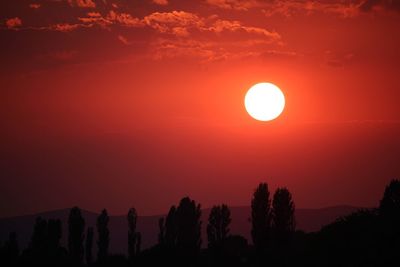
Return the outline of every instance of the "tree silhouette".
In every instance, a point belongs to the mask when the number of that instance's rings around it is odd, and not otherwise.
[[[83,261],[84,251],[83,243],[84,237],[85,222],[81,214],[81,210],[77,207],[73,207],[70,211],[68,221],[68,248],[70,255],[72,261],[74,265],[81,265]]]
[[[251,234],[254,245],[259,252],[267,247],[270,231],[270,195],[267,183],[260,183],[254,192],[253,197],[251,203],[251,221],[252,225]]]
[[[61,250],[60,244],[60,240],[62,236],[62,229],[61,222],[58,218],[57,220],[53,219],[49,219],[47,223],[47,228],[46,247],[46,251],[44,256],[46,261],[56,265],[58,265],[61,263],[65,263],[64,252],[62,248]]]
[[[8,239],[5,243],[3,248],[2,248],[0,256],[3,263],[1,264],[6,264],[3,266],[16,266],[18,261],[19,253],[19,248],[17,239],[17,235],[15,232],[11,232]]]
[[[92,265],[93,261],[93,256],[92,251],[94,235],[93,227],[89,227],[87,230],[85,247],[86,265]]]
[[[181,254],[183,260],[192,260],[198,253],[200,249],[201,243],[201,223],[200,219],[201,215],[201,209],[200,205],[196,205],[196,202],[187,197],[186,197],[181,200],[177,209],[176,210],[176,214],[177,238],[176,245],[178,249]]]
[[[55,220],[53,219],[49,219],[47,225],[47,238],[48,246],[56,249],[60,247],[60,240],[62,236],[62,229],[61,222],[59,219]]]
[[[62,235],[61,226],[61,221],[57,220],[51,219],[47,221],[39,217],[38,216],[35,223],[31,241],[29,248],[23,253],[23,262],[26,263],[21,265],[46,266],[62,266],[67,264],[67,253],[65,249],[60,246],[60,240]]]
[[[164,217],[160,217],[158,222],[159,230],[158,239],[158,243],[162,245],[165,245],[165,222]]]
[[[140,251],[141,236],[139,232],[136,232],[137,218],[137,213],[135,209],[136,208],[131,208],[128,213],[127,217],[128,223],[128,251],[129,259],[132,260]]]
[[[98,253],[97,258],[99,262],[105,262],[108,256],[109,242],[109,231],[108,227],[109,217],[107,212],[104,208],[101,213],[98,217],[96,227],[97,225],[98,237],[97,245],[98,247]]]
[[[176,212],[176,207],[174,206],[173,205],[170,209],[166,218],[165,225],[165,239],[166,245],[170,247],[174,247],[176,246],[177,238],[177,231]]]
[[[381,229],[382,248],[383,246],[382,252],[386,260],[385,265],[391,266],[398,265],[399,260],[398,256],[400,251],[400,180],[392,180],[386,187],[382,198],[380,202],[379,211],[379,216],[381,220]]]
[[[140,232],[136,232],[136,245],[135,249],[136,255],[140,253],[141,249],[141,234]]]
[[[290,193],[287,188],[279,188],[275,191],[272,203],[272,225],[274,236],[275,245],[280,246],[287,246],[295,230],[295,206]]]
[[[201,211],[196,202],[187,197],[183,198],[177,206],[171,207],[166,218],[159,218],[159,244],[140,252],[141,235],[137,230],[137,213],[133,207],[127,214],[128,230],[129,261],[123,254],[108,255],[109,241],[109,217],[105,209],[97,218],[98,241],[98,262],[94,263],[92,252],[94,233],[92,226],[87,229],[85,246],[87,266],[145,266],[263,266],[399,266],[400,236],[400,181],[394,179],[387,186],[380,202],[379,208],[361,210],[340,218],[334,222],[324,226],[319,232],[307,233],[295,230],[295,206],[290,192],[285,188],[278,188],[275,192],[271,203],[267,183],[261,183],[254,192],[251,204],[251,231],[254,247],[248,246],[246,238],[229,234],[231,215],[228,206],[224,205],[213,206],[210,212],[207,226],[208,250],[200,250],[201,244]],[[69,252],[61,246],[62,229],[60,220],[52,219],[46,220],[38,217],[35,222],[33,232],[29,246],[20,255],[15,232],[11,234],[0,250],[0,266],[74,266],[83,265],[83,232],[84,222],[79,208],[75,207],[70,211],[68,219],[68,244]]]
[[[398,180],[393,180],[386,186],[383,197],[380,202],[379,211],[381,215],[385,218],[393,219],[397,221],[398,219],[399,221],[400,213],[400,181]]]
[[[382,248],[379,239],[379,222],[375,209],[370,210],[359,210],[350,214],[337,219],[336,221],[323,227],[318,233],[314,233],[311,252],[309,255],[318,259],[319,264],[311,264],[315,266],[397,266],[393,265],[384,264],[377,258],[381,257],[381,260],[386,257],[377,256]]]
[[[207,230],[208,244],[208,248],[213,248],[217,246],[221,246],[223,241],[227,238],[230,230],[229,225],[231,221],[230,212],[228,206],[224,204],[220,206],[213,206],[210,213],[208,220]]]
[[[30,245],[31,248],[36,251],[43,250],[46,245],[47,241],[47,221],[41,218],[42,217],[37,217],[35,223],[33,232]]]

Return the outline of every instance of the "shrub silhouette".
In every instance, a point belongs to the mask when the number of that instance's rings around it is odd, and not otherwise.
[[[247,266],[245,260],[248,256],[248,244],[247,240],[243,237],[239,235],[228,235],[223,242],[221,254],[222,256],[221,263],[216,266]]]
[[[270,207],[270,195],[267,183],[260,183],[254,192],[253,197],[251,203],[251,234],[254,246],[259,251],[265,250],[268,244],[270,235],[270,224],[271,220]]]
[[[379,263],[378,258],[378,253],[380,249],[379,235],[379,218],[375,210],[360,210],[347,216],[337,219],[335,222],[323,227],[314,240],[313,252],[319,265],[338,266],[343,266],[345,262],[349,266],[386,266]]]
[[[83,245],[84,237],[85,222],[81,214],[81,210],[77,207],[73,207],[70,211],[68,222],[68,248],[71,259],[74,265],[78,266],[82,264],[83,260],[84,253],[84,249]]]
[[[108,227],[109,217],[107,212],[104,208],[101,213],[98,217],[96,227],[97,225],[98,239],[97,243],[98,251],[97,258],[98,262],[102,263],[106,262],[108,256],[109,242],[109,231]]]
[[[210,213],[208,220],[207,230],[208,244],[208,248],[220,247],[225,239],[226,239],[230,231],[229,226],[231,222],[230,210],[227,205],[224,204],[220,206],[213,206]]]

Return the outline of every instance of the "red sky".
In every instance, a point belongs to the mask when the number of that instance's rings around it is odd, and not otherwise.
[[[376,206],[388,180],[400,177],[400,4],[393,0],[316,1],[206,0],[183,1],[175,0],[13,0],[0,2],[0,114],[1,118],[0,145],[0,216],[11,216],[77,205],[96,212],[105,206],[112,214],[124,214],[130,206],[135,206],[140,214],[164,213],[183,196],[189,195],[206,207],[223,202],[232,205],[248,205],[254,188],[262,181],[268,182],[272,190],[279,186],[286,186],[292,191],[297,207],[320,207],[339,204]],[[277,120],[265,123],[253,120],[245,111],[243,101],[246,91],[254,84],[262,81],[276,83],[286,95],[286,109]]]

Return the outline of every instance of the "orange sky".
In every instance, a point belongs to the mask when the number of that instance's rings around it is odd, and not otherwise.
[[[183,196],[189,195],[206,207],[222,202],[234,205],[248,205],[254,188],[260,181],[266,181],[273,187],[286,186],[293,192],[297,207],[318,207],[340,204],[367,206],[376,205],[386,183],[399,176],[400,130],[400,49],[400,6],[397,1],[383,0],[326,1],[196,0],[192,1],[86,0],[62,0],[10,1],[0,2],[0,114],[2,122],[0,160],[1,178],[0,201],[0,216],[9,216],[78,205],[85,209],[96,210],[106,207],[114,214],[124,213],[133,204],[141,214],[163,213]],[[276,83],[286,95],[286,109],[277,120],[266,123],[253,120],[244,110],[243,99],[248,88],[261,81]]]

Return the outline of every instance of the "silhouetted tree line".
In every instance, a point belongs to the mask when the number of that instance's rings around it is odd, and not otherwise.
[[[141,251],[141,234],[137,230],[138,215],[134,208],[129,209],[127,216],[128,257],[123,254],[109,254],[110,232],[108,227],[109,216],[104,208],[96,220],[97,241],[97,257],[93,258],[94,231],[92,227],[85,228],[85,221],[78,206],[70,210],[68,221],[68,230],[67,249],[59,245],[62,234],[60,220],[37,218],[33,228],[33,233],[28,248],[20,251],[16,232],[10,233],[9,238],[0,248],[0,266],[400,266],[400,180],[393,180],[387,186],[378,208],[361,210],[341,218],[322,228],[319,232],[307,233],[296,231],[295,206],[291,194],[287,188],[278,188],[271,199],[267,183],[262,183],[255,189],[251,202],[251,212],[250,216],[252,245],[244,237],[230,234],[231,213],[229,207],[224,204],[212,206],[206,227],[207,235],[207,248],[202,249],[201,230],[201,206],[188,197],[183,198],[177,206],[173,205],[165,218],[159,220],[158,244]]]

